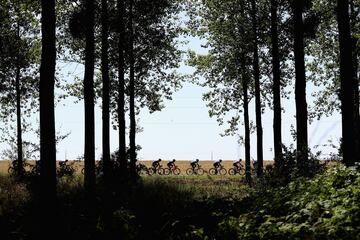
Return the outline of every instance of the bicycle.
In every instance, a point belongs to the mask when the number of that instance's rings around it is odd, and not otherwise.
[[[205,173],[204,169],[202,169],[200,165],[197,165],[197,167],[193,168],[192,167],[187,169],[186,172],[187,175],[203,175]]]
[[[174,175],[180,175],[181,173],[181,169],[180,171],[179,167],[175,166],[171,168],[165,168],[164,170],[164,174],[167,175],[173,174]]]
[[[242,174],[244,171],[243,166],[241,165],[238,167],[233,166],[235,167],[233,167],[228,170],[229,175],[235,175],[237,174],[242,175]]]
[[[11,164],[8,169],[8,173],[10,176],[14,176],[18,175],[19,166],[18,165],[18,160],[13,160]],[[32,166],[24,160],[22,163],[22,165],[23,165],[21,169],[20,176],[25,176],[27,173],[26,169],[25,168],[25,167],[30,166]]]
[[[212,175],[217,175],[217,174],[221,175],[225,175],[227,174],[227,170],[221,165],[219,167],[215,168],[210,168],[209,170],[209,174]]]
[[[59,168],[57,170],[57,176],[59,177],[68,176],[72,177],[74,174],[75,170],[72,166],[67,164],[68,161],[66,160],[67,161],[59,162]]]
[[[170,174],[170,170],[167,168],[163,168],[160,164],[158,168],[152,167],[148,168],[148,175],[152,175],[156,174],[163,175],[168,175]]]
[[[141,164],[137,164],[136,166],[136,170],[138,175],[143,175],[145,174],[150,175],[149,172],[149,170],[145,165],[140,163]]]

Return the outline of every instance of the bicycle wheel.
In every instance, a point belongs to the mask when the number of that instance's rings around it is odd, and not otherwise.
[[[189,175],[193,175],[194,173],[193,169],[192,168],[188,168],[186,171],[186,174]]]
[[[157,172],[159,175],[164,175],[165,173],[165,172],[164,168],[159,168]]]
[[[171,174],[171,170],[168,168],[164,168],[163,174],[166,175],[170,175]]]
[[[222,175],[226,175],[227,174],[227,170],[224,168],[222,168],[219,170],[219,174]]]
[[[216,175],[217,173],[216,169],[214,168],[210,168],[209,170],[209,174],[212,175]]]
[[[234,169],[235,168],[232,168],[228,170],[229,175],[235,175],[236,173]]]
[[[147,173],[149,176],[152,176],[155,172],[153,168],[148,168]]]
[[[200,169],[197,169],[196,174],[198,175],[202,175],[206,172],[201,168],[198,168]]]
[[[9,175],[13,175],[15,172],[15,171],[14,167],[10,166],[8,169],[8,173]]]
[[[172,170],[174,171],[172,171],[174,175],[180,175],[181,171],[181,170],[177,167]]]

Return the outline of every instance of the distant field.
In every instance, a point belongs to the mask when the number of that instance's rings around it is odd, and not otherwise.
[[[192,161],[182,160],[178,160],[177,162],[176,160],[176,164],[180,169],[183,175],[184,174],[185,174],[186,169],[190,167],[190,162]],[[4,160],[0,160],[0,173],[5,174],[8,172],[8,169],[10,165],[10,161]],[[200,160],[200,166],[206,171],[207,171],[214,166],[213,165],[214,161],[208,160]],[[68,162],[70,162],[79,174],[85,163],[82,161],[72,161],[72,160]],[[232,167],[233,161],[231,160],[223,160],[222,164],[227,170]],[[138,162],[148,166],[146,167],[150,167],[153,161],[147,160],[143,160]],[[165,168],[168,161],[163,160],[160,164]],[[265,166],[266,165],[270,165],[274,162],[272,161],[264,161]],[[35,161],[27,161],[30,165],[34,165]],[[243,167],[244,165],[245,164],[243,160]]]

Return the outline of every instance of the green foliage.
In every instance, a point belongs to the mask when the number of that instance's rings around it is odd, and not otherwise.
[[[222,240],[227,238],[222,236],[232,236],[236,233],[236,239],[358,239],[360,236],[360,209],[359,205],[360,195],[360,171],[354,167],[352,168],[345,168],[342,164],[329,169],[323,174],[317,176],[311,180],[304,178],[300,178],[292,182],[288,186],[277,188],[269,189],[264,192],[259,193],[254,202],[249,208],[248,212],[235,218],[231,217],[227,218],[218,225],[218,234]]]

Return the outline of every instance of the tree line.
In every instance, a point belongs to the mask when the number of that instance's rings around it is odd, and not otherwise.
[[[84,100],[85,128],[84,158],[85,164],[84,187],[90,195],[95,191],[96,182],[95,169],[95,134],[94,109],[97,99],[101,99],[102,111],[102,159],[104,175],[104,182],[108,184],[113,177],[127,179],[136,177],[136,115],[145,107],[153,112],[163,109],[163,98],[170,99],[173,92],[181,87],[184,77],[176,72],[183,58],[183,53],[178,47],[184,34],[194,35],[207,40],[208,55],[200,55],[190,51],[188,55],[188,65],[196,67],[195,77],[201,75],[204,79],[197,79],[199,84],[210,89],[204,96],[210,110],[210,116],[217,117],[219,123],[224,123],[226,114],[236,112],[228,122],[231,128],[224,134],[232,134],[238,130],[240,121],[244,121],[245,133],[244,141],[247,178],[250,178],[250,140],[252,125],[249,118],[249,102],[255,97],[257,149],[257,173],[260,177],[263,172],[263,149],[262,114],[267,103],[273,110],[274,153],[275,167],[279,169],[284,165],[282,134],[282,110],[281,99],[286,93],[286,87],[295,81],[296,131],[296,164],[305,176],[309,171],[308,118],[330,114],[338,109],[342,113],[342,137],[341,150],[344,163],[349,167],[359,160],[359,138],[360,130],[358,77],[359,73],[359,1],[353,0],[322,1],[318,0],[226,0],[155,0],[150,2],[145,0],[61,0],[44,0],[40,2],[29,0],[1,0],[0,19],[0,74],[1,82],[0,89],[1,117],[5,123],[15,116],[16,120],[17,164],[19,176],[23,170],[24,153],[22,136],[25,117],[39,111],[41,182],[43,198],[52,203],[56,197],[56,156],[55,103],[60,100],[55,94],[55,88],[59,87],[69,95]],[[62,84],[55,66],[60,59],[69,62],[83,63],[85,68],[83,79],[75,79],[72,83]],[[316,111],[310,112],[307,104],[306,89],[308,81],[323,88],[316,94]],[[111,161],[109,132],[111,124],[118,130],[119,145],[117,161]],[[186,26],[182,25],[181,13],[187,13],[188,19]],[[127,142],[126,121],[129,121],[129,138]]]
[[[229,124],[226,134],[235,134],[238,130],[240,121],[244,122],[245,136],[244,141],[247,178],[250,178],[250,134],[252,127],[249,118],[249,102],[255,97],[255,111],[256,123],[258,175],[263,173],[263,150],[262,113],[267,104],[273,109],[273,136],[275,168],[280,169],[284,166],[282,134],[282,112],[281,97],[289,97],[288,87],[293,83],[295,87],[296,129],[296,164],[301,173],[306,176],[310,172],[308,137],[308,126],[309,118],[321,117],[340,110],[342,117],[342,127],[341,150],[343,161],[349,167],[359,161],[359,86],[358,68],[359,46],[359,1],[347,1],[294,0],[290,1],[276,0],[253,1],[231,0],[227,1],[213,0],[189,0],[188,9],[190,13],[189,30],[191,34],[206,39],[207,54],[200,55],[190,50],[188,63],[196,68],[195,79],[202,86],[209,87],[210,91],[203,96],[210,108],[210,115],[216,117],[221,124]],[[315,107],[311,110],[307,103],[306,90],[309,83],[321,87],[321,91],[315,92]],[[239,117],[242,111],[244,117]]]

